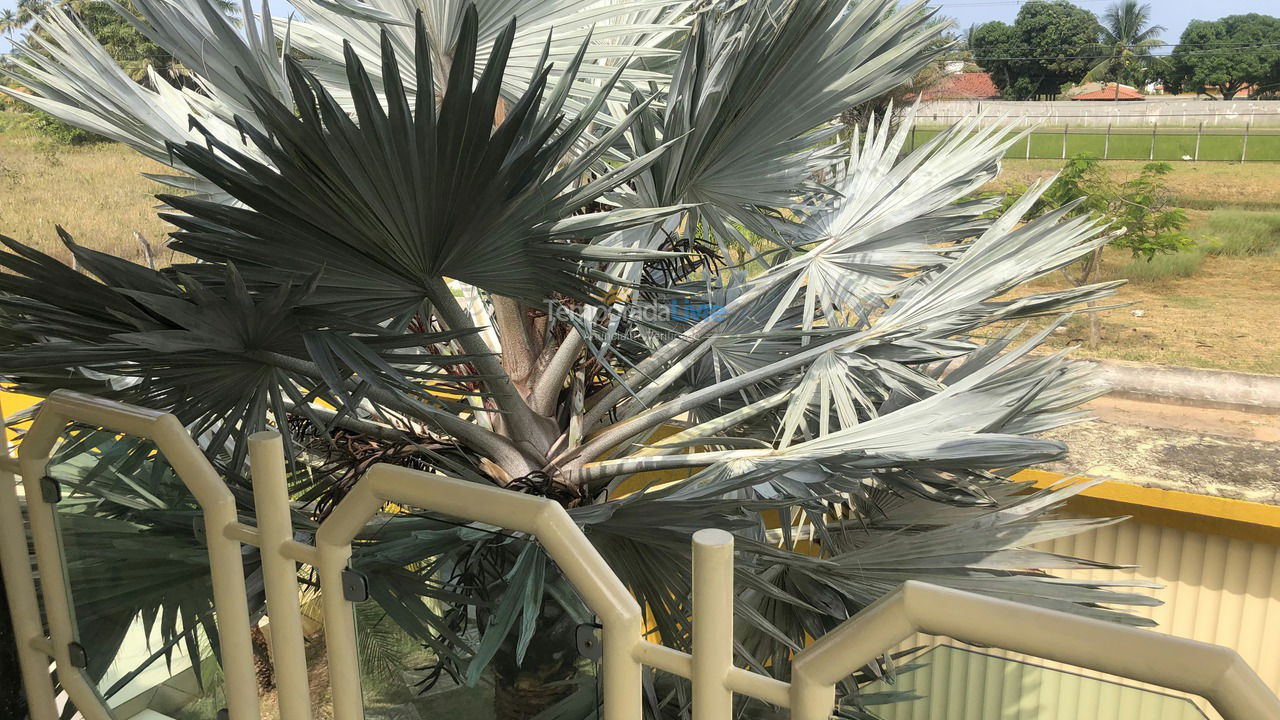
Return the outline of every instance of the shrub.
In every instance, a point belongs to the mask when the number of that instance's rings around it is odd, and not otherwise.
[[[1243,256],[1268,254],[1280,247],[1280,212],[1258,212],[1226,209],[1213,211],[1209,216],[1201,236],[1196,240],[1208,255]]]
[[[74,126],[60,120],[40,110],[32,110],[23,121],[24,126],[59,144],[75,146],[89,145],[108,142],[106,138],[86,130]]]
[[[1117,278],[1123,278],[1138,284],[1148,284],[1175,278],[1189,277],[1195,274],[1201,265],[1206,254],[1202,248],[1194,247],[1173,253],[1159,254],[1148,259],[1140,257],[1131,259],[1128,263],[1115,269],[1112,274]]]

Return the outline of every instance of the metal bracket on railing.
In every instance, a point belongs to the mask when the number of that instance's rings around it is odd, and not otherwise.
[[[80,643],[76,642],[68,643],[67,650],[67,654],[72,666],[79,669],[86,669],[89,663],[87,651]]]
[[[603,627],[597,623],[584,623],[577,626],[575,630],[575,641],[578,653],[584,658],[595,661],[602,659],[603,653],[599,632]]]
[[[56,479],[48,476],[43,476],[40,480],[41,497],[44,502],[50,504],[58,504],[62,498],[60,485]]]
[[[366,576],[354,570],[348,569],[342,573],[342,590],[344,598],[348,601],[355,603],[364,602],[369,599],[369,584]]]

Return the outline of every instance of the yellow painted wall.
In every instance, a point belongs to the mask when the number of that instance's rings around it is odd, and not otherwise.
[[[1273,690],[1280,694],[1280,530],[1280,508],[1166,491],[1107,483],[1067,507],[1080,515],[1135,515],[1130,521],[1041,545],[1047,551],[1135,567],[1120,571],[1071,571],[1062,573],[1065,577],[1101,580],[1137,579],[1159,583],[1164,588],[1135,590],[1163,601],[1161,606],[1128,609],[1159,623],[1151,630],[1234,648]],[[940,639],[921,635],[903,644],[902,648],[937,643]],[[1096,676],[1102,675],[1033,658],[1033,662]],[[1218,717],[1204,702],[1197,702],[1210,718]],[[993,651],[997,655],[1014,658],[1023,656]]]
[[[13,392],[0,390],[0,418],[6,418],[16,413],[26,409],[34,405],[41,399]],[[14,433],[9,430],[9,438],[11,442],[14,438]]]
[[[954,647],[941,646],[925,654],[923,667],[901,675],[892,690],[910,691],[922,697],[916,700],[879,706],[874,710],[886,720],[1203,720],[1203,713],[1186,699],[1141,689],[1131,684],[1110,683],[1078,674],[1005,659],[986,652],[971,651]],[[882,684],[866,688],[872,692],[890,688]]]

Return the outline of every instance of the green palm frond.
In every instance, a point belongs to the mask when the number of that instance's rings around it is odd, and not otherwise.
[[[1112,77],[1118,82],[1140,83],[1144,79],[1143,72],[1151,73],[1167,61],[1152,54],[1152,50],[1161,44],[1160,34],[1167,29],[1162,26],[1148,24],[1151,16],[1151,6],[1136,0],[1118,0],[1105,13],[1102,19],[1100,42],[1087,48],[1088,53],[1100,56],[1099,62],[1085,75],[1085,81],[1096,81]]]
[[[284,282],[255,295],[244,283],[234,265],[224,266],[225,275],[216,287],[180,274],[173,277],[77,245],[64,233],[64,242],[97,280],[82,275],[50,257],[0,235],[10,252],[0,254],[0,301],[13,337],[22,348],[0,352],[6,377],[24,390],[41,395],[66,384],[66,377],[89,375],[75,386],[146,407],[171,410],[199,436],[209,432],[207,450],[216,462],[228,451],[230,468],[238,469],[246,456],[248,434],[283,422],[293,407],[304,413],[316,399],[337,406],[358,392],[399,398],[397,410],[409,405],[431,417],[454,418],[418,381],[454,382],[457,378],[442,370],[468,358],[401,352],[406,345],[427,347],[452,340],[457,333],[411,336],[378,333],[309,307],[315,279],[301,285]]]
[[[827,142],[838,130],[824,121],[905,81],[932,57],[926,49],[938,30],[929,28],[923,3],[914,3],[886,18],[886,0],[871,0],[849,8],[845,2],[819,0],[797,3],[750,2],[701,14],[675,65],[663,112],[633,137],[634,153],[647,152],[661,139],[679,138],[676,149],[660,158],[639,182],[636,201],[651,206],[693,201],[700,205],[687,227],[700,225],[724,246],[747,246],[739,227],[781,242],[775,210],[794,206],[800,192],[816,189],[809,177],[832,158]]]
[[[387,35],[382,62],[390,104],[385,110],[358,56],[349,51],[347,69],[359,123],[351,121],[324,87],[296,62],[288,61],[291,88],[301,116],[262,90],[253,101],[262,130],[243,128],[271,164],[257,162],[210,136],[207,147],[191,143],[171,149],[176,157],[249,207],[245,209],[167,195],[161,199],[191,216],[165,216],[183,229],[174,247],[206,260],[233,261],[245,266],[305,274],[323,270],[318,286],[319,302],[378,320],[417,311],[442,276],[536,303],[556,292],[583,299],[597,293],[579,265],[586,262],[641,260],[661,255],[571,242],[654,221],[679,209],[663,207],[574,214],[642,170],[661,150],[612,169],[582,188],[572,186],[608,150],[616,129],[562,167],[560,161],[582,137],[594,112],[565,124],[559,118],[565,94],[548,91],[546,73],[538,77],[493,129],[514,24],[504,31],[479,82],[472,88],[470,67],[475,60],[477,24],[474,9],[468,13],[455,54],[455,72],[437,111],[433,93],[422,93],[412,104],[400,80],[400,65]],[[418,23],[417,74],[432,78],[430,39]],[[611,80],[593,102],[604,103]]]
[[[517,27],[512,37],[500,93],[513,102],[552,64],[552,77],[567,78],[565,106],[574,113],[591,104],[599,91],[597,83],[608,82],[619,67],[627,83],[665,82],[665,75],[640,67],[641,61],[657,61],[675,54],[666,44],[683,33],[693,1],[644,0],[623,3],[598,0],[482,0],[475,2],[444,0],[420,3],[397,0],[299,0],[295,5],[303,19],[276,19],[277,33],[307,58],[306,66],[342,104],[349,100],[345,69],[351,51],[368,67],[374,86],[381,88],[384,81],[379,62],[385,42],[403,57],[415,52],[415,15],[419,13],[432,39],[430,65],[434,75],[424,75],[416,65],[401,68],[401,82],[412,96],[420,86],[442,90],[456,63],[450,47],[474,11],[477,58],[490,58],[500,47],[513,19]],[[581,44],[589,38],[596,40],[586,50],[582,66],[570,70]],[[548,35],[554,35],[555,43],[547,45]]]

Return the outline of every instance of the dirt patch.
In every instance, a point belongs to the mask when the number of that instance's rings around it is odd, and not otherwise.
[[[1261,256],[1207,256],[1194,275],[1150,283],[1131,283],[1121,287],[1111,301],[1124,307],[1101,311],[1102,339],[1096,350],[1079,347],[1075,356],[1280,375],[1280,254]],[[1049,347],[1081,346],[1087,339],[1087,316],[1078,314],[1048,340]],[[1013,296],[1069,287],[1060,274],[1052,274],[1014,292]],[[1107,250],[1103,268],[1119,266],[1129,259],[1126,252]]]
[[[1191,277],[1173,279],[1161,284],[1129,284],[1120,289],[1116,300],[1133,303],[1133,307],[1103,312],[1103,344],[1097,351],[1084,351],[1084,355],[1157,364],[1224,369],[1280,375],[1280,255],[1257,257],[1206,257],[1199,271]],[[1067,337],[1078,342],[1086,336],[1086,322],[1082,317],[1070,324]],[[1058,337],[1060,345],[1068,338]]]

